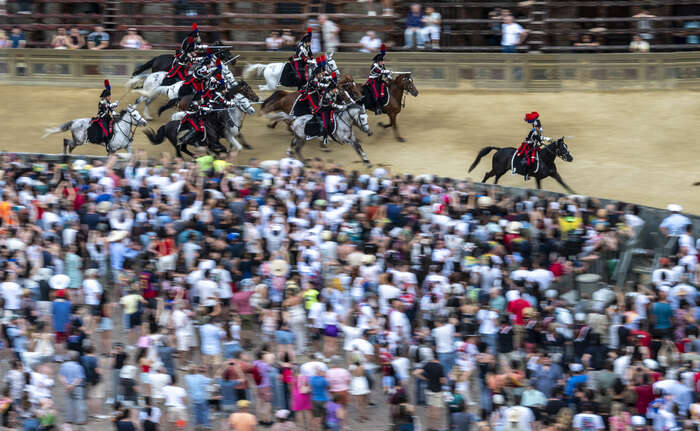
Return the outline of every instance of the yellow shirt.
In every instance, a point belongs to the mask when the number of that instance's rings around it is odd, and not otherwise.
[[[305,307],[308,311],[309,310],[311,306],[317,302],[317,298],[319,294],[318,290],[313,289],[309,289],[303,293],[303,297],[305,302]]]
[[[582,219],[579,217],[559,217],[559,224],[562,234],[562,238],[565,238],[569,231],[574,230],[578,228],[582,225]]]
[[[141,295],[137,294],[130,294],[121,298],[120,303],[124,308],[124,314],[135,314],[138,310],[138,304],[140,303]]]
[[[220,172],[224,171],[227,167],[232,165],[231,163],[224,160],[215,160],[213,163],[213,167],[215,171],[216,172]]]
[[[204,172],[211,170],[214,161],[214,157],[210,155],[206,155],[196,159],[196,161],[199,166],[201,171]]]

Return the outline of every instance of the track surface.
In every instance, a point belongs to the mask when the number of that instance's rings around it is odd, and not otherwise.
[[[558,161],[557,165],[563,178],[577,193],[663,207],[670,203],[681,203],[688,212],[700,213],[699,188],[691,187],[692,182],[700,181],[700,172],[697,168],[696,135],[700,117],[700,104],[697,92],[686,91],[593,93],[455,93],[444,91],[422,91],[417,98],[408,97],[406,109],[399,117],[399,126],[406,143],[394,141],[391,130],[377,127],[378,117],[369,115],[374,137],[361,136],[364,148],[373,163],[388,167],[394,172],[428,173],[459,178],[467,178],[467,169],[482,146],[517,146],[529,129],[522,119],[525,112],[536,110],[541,114],[545,135],[554,137],[571,136],[567,141],[574,158],[573,164]],[[39,139],[45,127],[56,126],[68,120],[95,115],[100,89],[87,89],[1,85],[0,90],[0,116],[3,132],[0,136],[0,150],[58,153],[62,151],[62,134]],[[246,118],[243,132],[254,150],[244,150],[238,158],[243,164],[250,158],[269,159],[283,157],[291,138],[285,127],[269,130],[263,117]],[[365,170],[352,148],[329,144],[333,152],[323,153],[316,142],[308,142],[304,149],[304,157],[320,157],[342,163],[351,169]],[[175,152],[170,145],[152,146],[139,129],[134,147],[156,155],[163,151]],[[489,154],[468,177],[479,182],[490,167],[491,158]],[[501,180],[501,184],[535,188],[534,180],[527,182],[507,174]],[[77,148],[75,154],[103,154],[103,150],[93,144]],[[564,191],[552,179],[542,182],[545,190]],[[149,127],[157,127],[164,123],[165,118],[149,122]],[[133,94],[121,100],[121,106],[136,99]],[[117,100],[123,91],[116,87],[113,98]],[[162,101],[151,104],[153,114]]]

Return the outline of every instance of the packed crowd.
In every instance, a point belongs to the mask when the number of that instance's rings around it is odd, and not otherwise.
[[[493,188],[485,191],[467,181],[393,174],[381,167],[366,175],[318,159],[306,167],[294,159],[248,163],[247,168],[203,154],[191,163],[168,158],[153,160],[138,152],[132,160],[74,161],[64,164],[1,157],[0,247],[3,377],[0,410],[3,426],[28,430],[70,429],[70,424],[114,422],[118,431],[209,428],[218,421],[224,429],[244,431],[270,426],[277,431],[359,429],[366,420],[380,429],[415,430],[419,421],[425,430],[564,431],[696,430],[700,404],[695,404],[700,364],[695,283],[698,269],[691,223],[676,205],[659,229],[678,240],[677,253],[665,259],[648,284],[633,285],[626,293],[605,287],[578,298],[568,281],[597,262],[614,260],[620,243],[638,235],[644,223],[634,206],[607,205],[582,197],[507,196]]]

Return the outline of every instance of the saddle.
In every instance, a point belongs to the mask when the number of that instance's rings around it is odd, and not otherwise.
[[[513,156],[511,163],[512,171],[522,174],[536,173],[539,169],[539,154],[540,148],[535,146],[531,142],[524,141],[516,151]]]
[[[311,114],[318,106],[319,102],[319,95],[316,93],[311,94],[301,93],[297,98],[291,112],[292,116],[299,117],[304,115]]]
[[[286,63],[281,74],[279,83],[281,86],[294,87],[302,87],[306,81],[306,77],[307,65],[300,62],[296,62],[291,60]]]
[[[87,130],[87,140],[94,144],[99,144],[108,143],[111,139],[113,135],[113,121],[111,118],[105,119],[97,117],[93,117]]]
[[[335,112],[329,109],[320,111],[313,116],[311,120],[306,123],[304,131],[307,137],[321,137],[329,135],[333,133],[335,121]]]
[[[367,109],[376,110],[381,109],[389,103],[390,97],[390,88],[382,79],[369,79],[363,86],[363,92],[364,100],[371,101],[372,106],[365,105]]]

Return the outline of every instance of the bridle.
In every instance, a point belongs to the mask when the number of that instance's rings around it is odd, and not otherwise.
[[[128,136],[128,142],[132,142],[138,125],[138,120],[135,125],[133,121],[134,119],[132,113],[136,110],[132,108],[131,109],[127,109],[125,115],[120,117],[118,121],[115,122],[115,128],[119,130],[122,135]],[[124,131],[120,125],[122,123],[123,116],[127,116],[128,116],[128,120],[126,119],[123,120],[129,125],[129,133],[124,133]],[[105,144],[109,146],[109,143]]]

